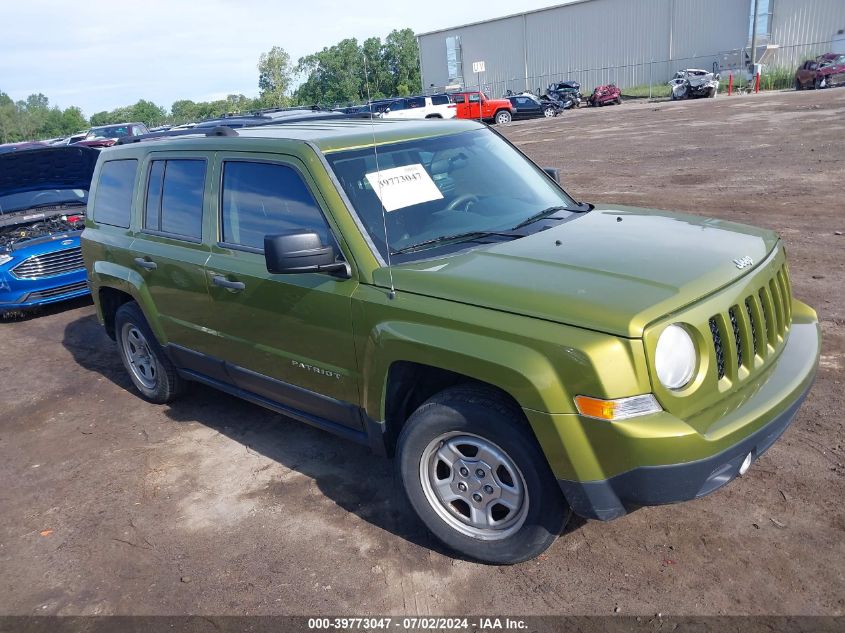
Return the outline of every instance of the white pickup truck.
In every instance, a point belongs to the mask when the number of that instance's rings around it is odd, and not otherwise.
[[[451,119],[456,117],[457,113],[456,107],[446,94],[427,96],[418,96],[399,98],[389,103],[386,108],[382,109],[379,115],[381,118],[396,119]]]

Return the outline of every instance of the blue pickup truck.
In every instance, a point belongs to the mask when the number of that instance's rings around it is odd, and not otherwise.
[[[86,147],[65,146],[23,150],[0,155],[0,314],[19,311],[85,295],[89,293],[80,247],[80,235],[83,228],[90,184],[99,151]]]

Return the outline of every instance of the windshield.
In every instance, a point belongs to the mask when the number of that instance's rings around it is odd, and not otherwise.
[[[116,126],[111,126],[96,128],[92,128],[87,134],[86,139],[101,138],[118,138],[130,135],[130,126],[126,125],[118,125]]]
[[[579,210],[578,205],[541,170],[495,133],[484,129],[387,145],[378,148],[378,171],[373,148],[328,154],[327,159],[377,249],[386,259],[385,228],[392,253],[445,237],[477,233],[511,231],[532,217],[547,211],[568,217],[572,213],[558,208]],[[430,248],[442,246],[445,241],[439,241]],[[382,204],[386,212],[382,218]]]
[[[50,206],[65,204],[87,204],[87,191],[79,189],[51,189],[42,191],[17,193],[0,196],[0,213],[4,213],[37,207]]]

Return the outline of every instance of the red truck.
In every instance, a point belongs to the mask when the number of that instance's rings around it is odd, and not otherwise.
[[[492,121],[498,124],[510,123],[513,119],[514,107],[508,99],[490,99],[483,92],[475,91],[450,93],[450,99],[457,107],[457,118],[464,119],[481,119],[485,121]]]

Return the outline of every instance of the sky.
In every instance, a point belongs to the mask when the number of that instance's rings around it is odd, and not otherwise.
[[[295,64],[297,59],[347,38],[385,37],[392,29],[410,28],[419,33],[563,3],[567,0],[490,0],[462,3],[446,0],[395,0],[391,2],[336,0],[148,0],[130,2],[123,0],[4,0],[0,5],[4,33],[0,39],[0,89],[16,101],[36,92],[48,96],[51,105],[81,107],[85,116],[148,99],[168,109],[177,98],[201,101],[220,99],[231,93],[257,96],[257,64],[260,54],[275,45],[283,46]]]

